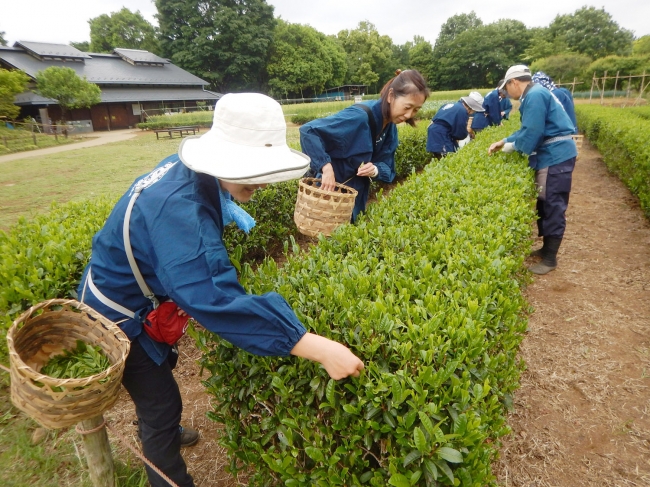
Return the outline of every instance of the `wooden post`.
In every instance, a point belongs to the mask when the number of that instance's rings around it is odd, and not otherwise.
[[[639,90],[639,94],[637,98],[634,103],[635,106],[642,98],[644,92],[646,88],[645,83],[646,71],[644,70],[641,83]]]
[[[616,80],[615,78],[614,92],[614,96],[612,97],[616,98],[616,92],[618,80],[620,71],[617,71]]]
[[[36,137],[34,132],[32,132],[32,136],[34,145],[36,146],[37,144]]]
[[[627,89],[626,95],[626,99],[629,98],[630,94],[631,86],[632,75],[630,73],[629,77]]]
[[[571,91],[572,95],[574,94],[575,86],[577,83],[576,79],[578,78],[574,77],[572,86],[572,90]]]
[[[601,100],[600,104],[603,105],[604,101],[604,95],[606,84],[607,75],[607,71],[604,72],[603,81],[603,88],[601,92]]]
[[[593,88],[594,82],[596,78],[595,75],[595,71],[592,78],[592,83],[590,91],[590,96],[589,101],[590,99],[590,105],[591,103],[593,91]]]
[[[87,434],[82,435],[88,468],[93,487],[114,487],[115,483],[114,468],[112,456],[106,428],[102,427],[97,431]],[[80,428],[84,431],[91,431],[104,423],[104,419],[102,415],[101,415],[79,422]]]

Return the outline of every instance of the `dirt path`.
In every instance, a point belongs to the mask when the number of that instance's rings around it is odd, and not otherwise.
[[[510,420],[513,432],[504,442],[501,458],[495,469],[502,487],[650,486],[650,224],[643,216],[635,199],[616,177],[609,174],[598,153],[586,141],[574,174],[574,185],[569,208],[567,235],[560,251],[560,265],[555,272],[536,278],[527,290],[528,299],[535,310],[529,321],[529,332],[522,345],[521,354],[527,365]],[[176,373],[184,398],[184,424],[198,428],[202,434],[202,442],[183,452],[198,487],[229,487],[237,484],[224,470],[225,454],[216,442],[218,427],[204,417],[210,403],[198,379],[197,352],[187,337],[180,350],[186,355]],[[133,405],[125,396],[109,414],[124,432],[135,438]]]
[[[609,174],[598,152],[586,142],[575,170],[565,240],[562,245],[558,269],[546,276],[539,276],[527,290],[528,300],[535,309],[529,321],[529,332],[521,347],[521,356],[528,365],[515,398],[515,409],[509,421],[514,433],[506,439],[498,469],[500,484],[504,486],[539,487],[614,486],[650,486],[650,226],[643,216],[636,200],[616,177]]]
[[[92,147],[131,139],[144,132],[139,129],[125,129],[103,132],[94,132],[87,135],[88,140],[57,146],[9,154],[0,156],[0,163],[13,161],[33,157],[38,157],[56,153]]]

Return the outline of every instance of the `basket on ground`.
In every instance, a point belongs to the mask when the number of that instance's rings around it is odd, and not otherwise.
[[[300,232],[309,236],[316,236],[321,233],[327,237],[338,227],[350,221],[357,194],[356,190],[342,184],[336,183],[335,191],[325,191],[318,186],[322,180],[314,178],[304,178],[300,180],[294,215],[294,220]]]
[[[36,304],[15,320],[8,332],[7,339],[10,358],[11,398],[14,405],[45,427],[53,429],[66,427],[100,415],[117,401],[126,358],[129,352],[130,342],[118,326],[93,310],[75,300],[56,299]],[[76,379],[58,379],[44,375],[38,372],[52,356],[60,354],[64,349],[73,349],[78,339],[94,346],[100,346],[110,363],[109,368],[93,376]]]
[[[578,156],[576,157],[579,157],[581,148],[582,148],[583,143],[584,135],[572,135],[572,137],[576,145],[578,153]]]

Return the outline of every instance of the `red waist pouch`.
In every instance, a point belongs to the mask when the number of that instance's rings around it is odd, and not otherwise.
[[[145,331],[150,337],[156,341],[173,345],[185,334],[188,326],[188,322],[190,318],[187,314],[179,315],[180,308],[173,301],[167,301],[162,303],[155,309],[149,313],[143,326]]]

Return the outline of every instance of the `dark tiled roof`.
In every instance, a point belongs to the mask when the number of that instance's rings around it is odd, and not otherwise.
[[[106,88],[102,89],[101,98],[101,103],[114,103],[125,102],[129,103],[144,102],[206,100],[217,100],[223,95],[196,88],[158,88],[154,87],[138,88],[128,88]],[[20,106],[31,105],[57,105],[55,101],[41,96],[32,92],[25,92],[15,97],[15,103]]]
[[[88,59],[91,57],[72,46],[63,44],[58,44],[24,41],[19,41],[14,44],[15,47],[21,47],[41,57],[54,57],[67,58]]]
[[[49,59],[40,60],[22,49],[4,47],[0,47],[0,60],[16,69],[22,70],[34,79],[38,72],[52,66],[61,66],[73,68],[79,76],[85,76],[88,81],[98,84],[102,88],[108,85],[149,85],[182,86],[205,86],[209,83],[170,63],[159,66],[132,64],[124,60],[118,54],[100,54],[88,53],[85,58],[74,61],[64,61]],[[54,44],[48,44],[40,43],[46,46],[61,46]],[[27,44],[22,42],[14,44],[15,46]],[[149,56],[155,56],[148,52]],[[76,49],[68,45],[72,49]]]
[[[113,51],[124,59],[133,63],[165,64],[169,64],[169,61],[147,51],[141,50],[129,49],[117,48]]]

